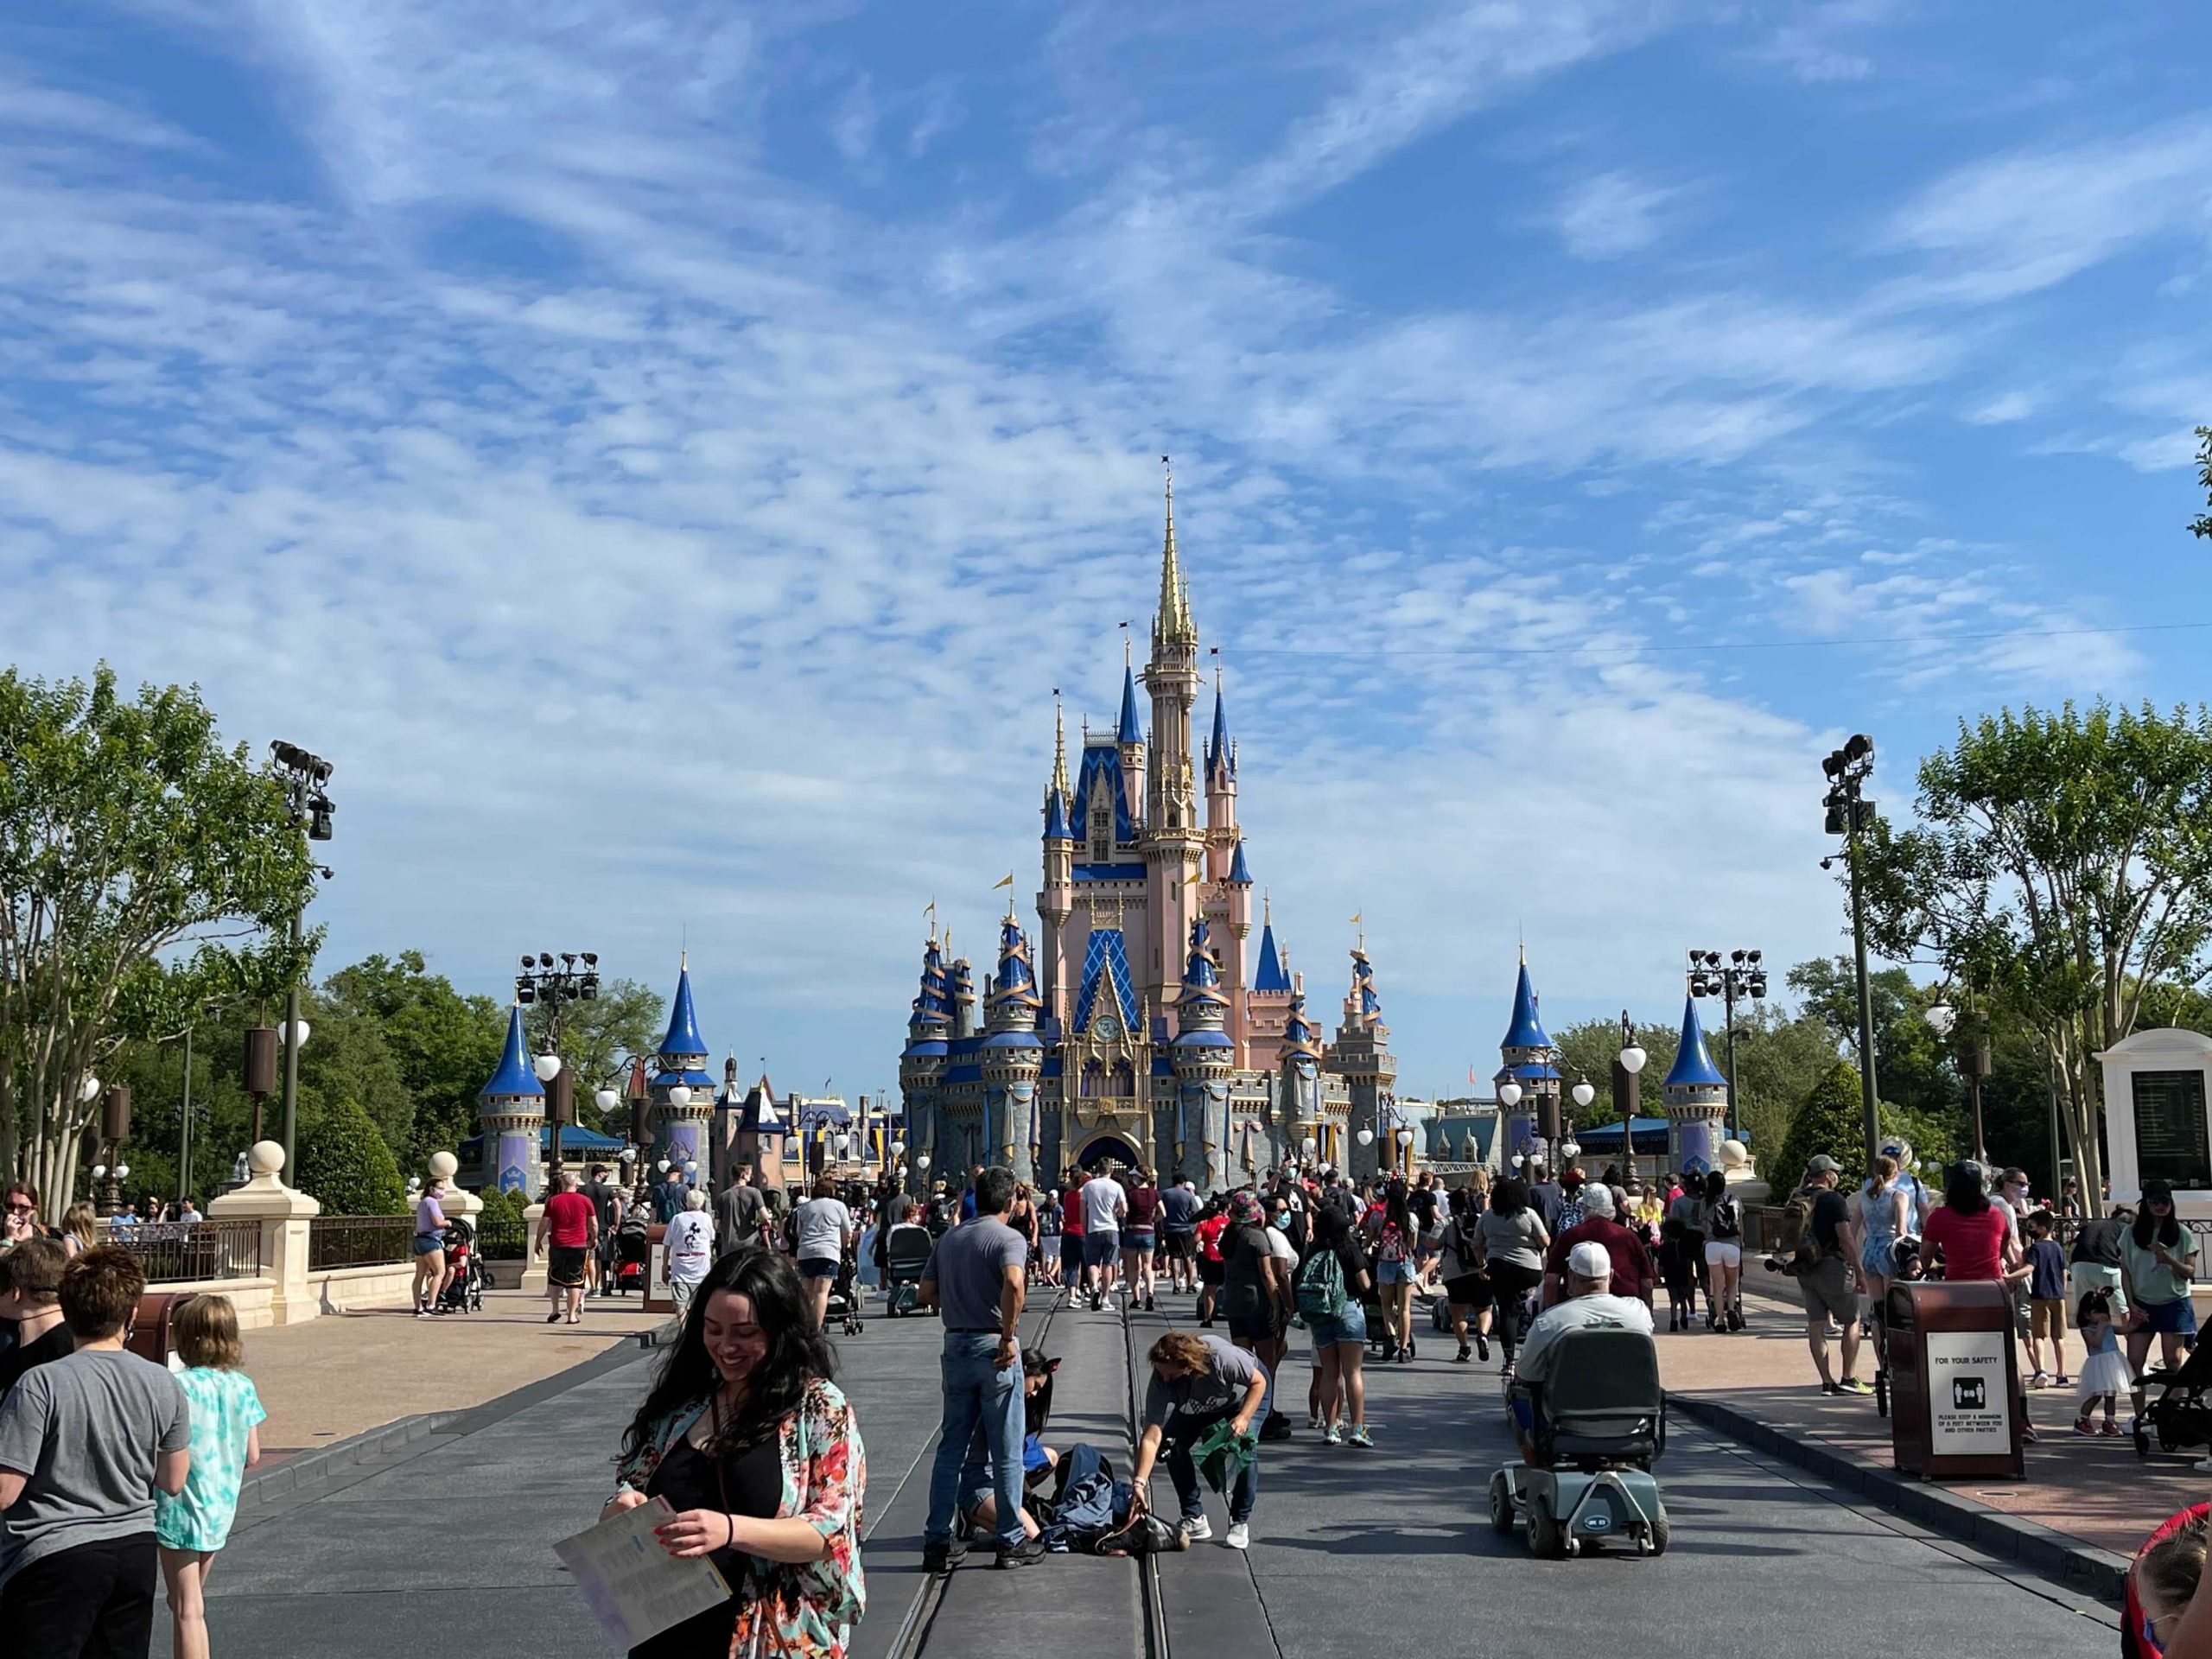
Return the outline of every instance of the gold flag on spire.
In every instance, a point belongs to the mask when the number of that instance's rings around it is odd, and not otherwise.
[[[1355,912],[1350,918],[1350,924],[1357,926],[1362,923],[1363,912]]]
[[[1013,885],[1014,879],[1014,874],[1011,872],[1003,878],[992,885],[992,890],[1009,887]]]

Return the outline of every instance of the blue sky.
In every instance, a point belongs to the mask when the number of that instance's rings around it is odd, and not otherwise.
[[[1253,869],[1325,1009],[1342,994],[1351,913],[1363,912],[1409,1093],[1450,1086],[1496,1053],[1522,932],[1549,1018],[1678,1014],[1683,947],[1759,945],[1781,962],[1835,947],[1840,912],[1819,859],[1819,755],[1854,728],[1878,741],[1878,795],[1902,810],[1911,764],[1967,714],[2067,697],[2197,699],[2211,612],[2187,434],[2212,413],[2205,300],[2212,156],[2195,8],[1891,3],[1303,3],[1065,6],[149,3],[0,18],[0,653],[32,671],[198,681],[237,738],[289,737],[338,763],[329,961],[416,944],[465,986],[496,993],[520,950],[596,948],[613,969],[666,983],[688,939],[708,1039],[795,1086],[889,1084],[929,899],[981,950],[1001,874],[1032,890],[1055,684],[1077,715],[1111,714],[1121,620],[1144,618],[1156,584],[1159,455],[1172,451],[1197,621],[1226,664]]]

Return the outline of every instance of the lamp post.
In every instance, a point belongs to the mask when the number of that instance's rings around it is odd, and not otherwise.
[[[296,984],[288,996],[288,1014],[275,1033],[283,1065],[280,1129],[285,1156],[284,1173],[296,1180],[294,1152],[298,1058],[312,1032],[308,1022],[297,1017],[300,998]]]
[[[1504,1135],[1506,1125],[1505,1114],[1510,1113],[1518,1104],[1523,1094],[1522,1085],[1510,1078],[1497,1089],[1497,1098],[1500,1113],[1498,1120],[1498,1135]],[[1500,1170],[1522,1170],[1525,1155],[1501,1144]]]
[[[1925,1011],[1924,1019],[1937,1036],[1948,1042],[1956,1032],[1959,1039],[1954,1051],[1959,1068],[1969,1086],[1974,1154],[1977,1163],[1987,1163],[1983,1124],[1981,1084],[1993,1070],[1991,1047],[1985,1029],[1969,1006],[1962,1029],[1960,1010],[1941,998]]]
[[[1581,1147],[1573,1137],[1573,1121],[1570,1118],[1564,1126],[1564,1135],[1557,1148],[1562,1166],[1572,1166],[1579,1156]],[[1580,1076],[1569,1094],[1578,1110],[1586,1111],[1594,1100],[1595,1090],[1585,1076]]]
[[[599,989],[598,957],[594,952],[561,952],[557,968],[553,953],[524,954],[514,984],[517,1004],[542,1006],[545,1010],[543,1051],[532,1062],[538,1080],[547,1086],[547,1116],[551,1125],[550,1173],[556,1179],[563,1170],[562,1133],[565,1123],[574,1118],[574,1083],[560,1049],[564,1005],[571,1001],[596,1000]]]
[[[1690,949],[1688,977],[1690,996],[1703,997],[1717,995],[1723,998],[1727,1070],[1726,1109],[1730,1136],[1741,1140],[1741,1128],[1737,1100],[1736,1027],[1733,1010],[1739,994],[1754,1001],[1764,1001],[1768,985],[1761,950],[1733,950],[1725,960],[1719,951]]]
[[[310,842],[332,840],[334,805],[323,788],[333,771],[332,763],[287,741],[271,741],[272,772],[284,789],[289,811]],[[297,1028],[299,1039],[286,1043],[281,1111],[282,1138],[287,1173],[295,1173],[298,1048],[304,1044],[305,1026],[301,1016],[301,976],[296,958],[301,945],[303,909],[312,893],[311,881],[299,893],[289,917],[289,946],[296,959],[289,968],[285,1022],[288,1032]],[[331,872],[317,865],[315,871],[327,879]]]
[[[1880,1137],[1866,950],[1860,839],[1875,820],[1875,803],[1863,797],[1863,787],[1874,763],[1874,745],[1869,736],[1858,733],[1821,761],[1830,787],[1824,799],[1826,833],[1843,836],[1852,910],[1866,1167],[1872,1170]],[[1824,857],[1821,868],[1827,868],[1831,861]]]
[[[1635,1040],[1634,1027],[1626,1009],[1620,1016],[1621,1046],[1614,1060],[1612,1071],[1613,1099],[1624,1127],[1624,1174],[1630,1180],[1635,1178],[1634,1122],[1639,1103],[1638,1076],[1649,1056]]]

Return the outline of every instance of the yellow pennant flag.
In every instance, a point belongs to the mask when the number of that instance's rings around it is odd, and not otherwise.
[[[1356,912],[1350,919],[1351,925],[1357,925],[1361,924],[1363,918],[1363,912]]]
[[[993,890],[1002,888],[1010,887],[1013,884],[1015,876],[1010,872],[1006,877],[993,885]]]
[[[1203,868],[1193,872],[1185,880],[1184,885],[1198,885],[1204,879]]]

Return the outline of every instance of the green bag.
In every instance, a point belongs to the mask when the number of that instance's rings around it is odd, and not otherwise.
[[[1227,1497],[1239,1476],[1256,1459],[1258,1440],[1255,1433],[1236,1433],[1232,1419],[1224,1419],[1215,1425],[1192,1449],[1192,1458],[1204,1479],[1218,1493]]]

